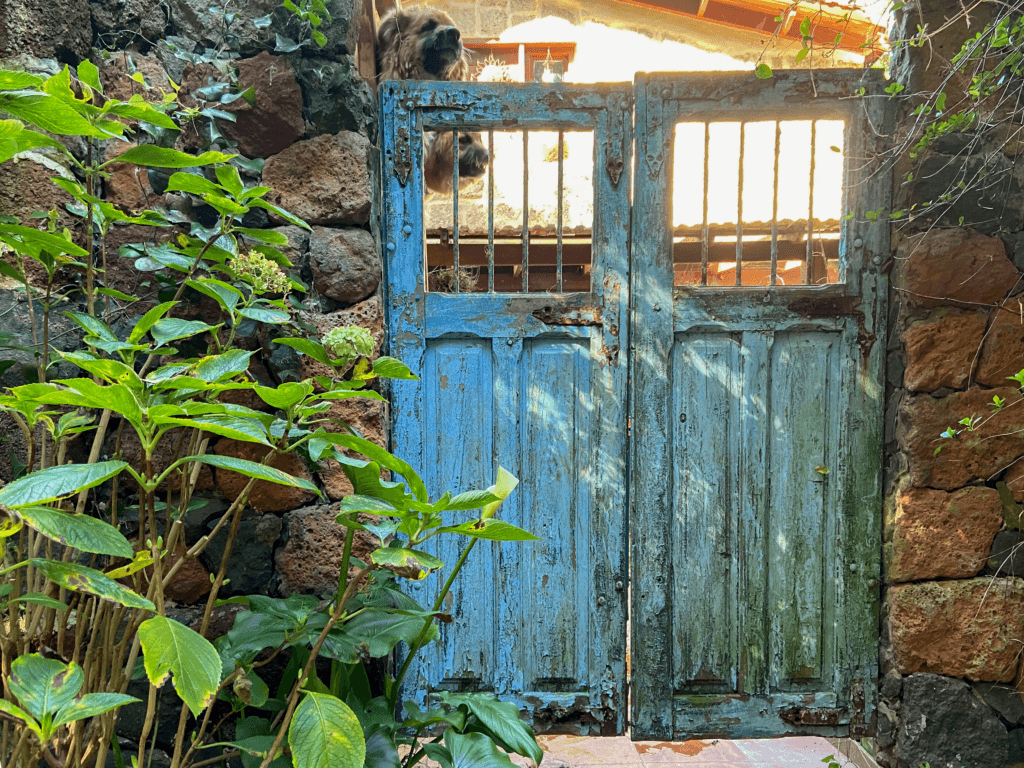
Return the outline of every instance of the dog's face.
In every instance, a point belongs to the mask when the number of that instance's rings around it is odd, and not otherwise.
[[[382,80],[399,79],[456,81],[467,79],[469,71],[467,56],[462,44],[460,32],[447,14],[433,8],[419,7],[389,13],[382,21],[378,31],[378,59]]]

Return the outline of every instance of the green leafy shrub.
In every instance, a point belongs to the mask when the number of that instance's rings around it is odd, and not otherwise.
[[[285,237],[276,231],[246,228],[241,219],[256,207],[307,230],[306,223],[267,201],[267,187],[245,186],[234,156],[213,149],[194,156],[149,143],[130,148],[114,160],[94,161],[93,143],[124,139],[127,121],[166,131],[177,131],[173,97],[154,104],[135,97],[126,102],[103,97],[96,67],[88,62],[47,79],[0,70],[0,108],[13,118],[0,121],[0,163],[30,148],[57,153],[83,180],[53,179],[73,200],[68,210],[100,236],[78,244],[52,211],[41,230],[10,219],[0,221],[1,274],[18,282],[28,301],[33,327],[42,327],[30,382],[3,390],[0,405],[25,436],[24,474],[1,488],[0,646],[3,682],[0,764],[6,765],[103,766],[111,744],[121,761],[113,723],[133,674],[140,669],[151,683],[135,763],[146,766],[160,685],[169,677],[182,704],[172,759],[175,768],[209,760],[210,747],[238,755],[246,766],[384,766],[413,765],[427,756],[445,766],[510,765],[506,751],[542,758],[531,730],[520,722],[516,708],[482,695],[445,695],[428,713],[408,704],[399,718],[399,689],[415,653],[435,638],[443,600],[477,540],[524,541],[535,537],[495,517],[517,481],[502,469],[492,488],[431,499],[421,477],[404,461],[328,418],[333,401],[348,398],[383,399],[371,386],[380,378],[414,378],[406,366],[388,356],[372,360],[373,340],[364,329],[337,329],[320,341],[298,334],[289,295],[302,287],[286,275]],[[332,598],[243,596],[233,629],[213,644],[206,638],[247,498],[258,480],[320,493],[316,485],[270,466],[277,457],[292,453],[314,462],[329,458],[340,463],[356,491],[341,503],[337,521],[348,528],[337,589]],[[123,223],[163,228],[176,220],[162,211],[122,212],[96,195],[96,182],[116,161],[165,171],[168,190],[188,194],[217,212],[213,227],[192,226],[165,245],[126,246],[121,254],[162,279],[127,333],[115,332],[110,303],[140,300],[102,285],[107,271],[106,235]],[[236,345],[239,328],[250,320],[279,331],[273,340],[325,366],[328,374],[266,387],[252,381],[248,372],[253,353]],[[165,592],[187,560],[196,558],[223,529],[229,534],[198,633],[167,615]],[[244,475],[249,482],[203,538],[189,546],[184,540],[184,523],[203,464]],[[426,609],[400,591],[398,578],[425,578],[446,566],[422,546],[440,534],[467,541],[435,604]],[[374,696],[364,664],[392,653],[401,642],[409,647],[404,666]],[[47,337],[50,319],[59,306],[83,335],[83,349],[57,353]],[[262,446],[260,462],[206,452],[216,437]],[[203,321],[176,316],[184,304],[200,295],[213,301],[220,316]],[[289,658],[283,682],[273,693],[258,670],[283,653]],[[366,563],[351,557],[355,531],[365,531],[378,545]],[[86,137],[90,152],[81,161],[49,134]],[[259,410],[223,401],[234,390],[252,390],[267,408]],[[130,542],[117,526],[129,508],[138,508],[139,536]],[[217,741],[226,712],[237,717],[233,741]],[[129,463],[121,452],[129,435],[141,446],[141,460]],[[92,438],[87,461],[70,460],[74,441]],[[169,444],[178,458],[161,467],[156,459]],[[319,678],[317,660],[329,660],[330,675]],[[42,284],[29,278],[32,264],[41,266]],[[80,371],[72,377],[54,375],[57,366]],[[108,459],[101,454],[111,438],[116,448]],[[81,277],[80,285],[62,276],[68,269]],[[60,660],[37,653],[47,645]]]

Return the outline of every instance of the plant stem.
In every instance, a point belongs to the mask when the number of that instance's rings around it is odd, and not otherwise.
[[[348,526],[343,551],[343,556],[339,573],[339,582],[336,594],[336,602],[341,600],[347,588],[348,582],[348,570],[354,536],[355,529]]]
[[[295,710],[298,704],[299,694],[305,682],[315,665],[319,652],[327,636],[341,618],[344,612],[344,606],[350,598],[364,577],[370,572],[377,569],[377,565],[369,564],[358,572],[355,577],[349,583],[341,599],[336,604],[330,618],[321,632],[310,652],[309,657],[303,670],[296,680],[289,696],[288,706],[273,744],[267,755],[258,768],[268,768],[278,750],[283,742]]]
[[[428,629],[434,621],[434,616],[429,616],[415,642],[411,645],[405,660],[394,682],[389,700],[389,711],[393,713],[396,708],[401,684],[407,672],[412,660],[424,644]],[[474,538],[469,541],[452,570],[433,606],[432,613],[439,611],[456,577],[464,565],[469,554],[479,539]]]

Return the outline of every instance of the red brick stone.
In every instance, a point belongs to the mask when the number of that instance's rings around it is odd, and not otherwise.
[[[128,163],[114,163],[108,168],[109,177],[106,181],[105,196],[106,201],[118,207],[131,211],[138,211],[162,204],[163,198],[155,193],[148,180],[147,168]],[[107,151],[107,161],[112,160],[137,145],[130,143],[112,143]],[[113,258],[118,258],[114,252]]]
[[[148,101],[159,101],[161,93],[169,93],[171,88],[168,78],[157,58],[133,52],[120,51],[103,61],[100,71],[100,77],[105,97],[127,101],[134,95],[140,95]],[[129,68],[142,75],[149,88],[133,79],[129,73]]]
[[[227,137],[238,142],[237,149],[244,156],[252,158],[266,158],[276,154],[295,143],[303,135],[305,128],[302,113],[302,92],[296,80],[294,69],[287,58],[263,52],[254,57],[238,61],[238,90],[254,87],[254,103],[250,105],[245,99],[238,99],[228,104],[219,105],[219,109],[236,114],[236,123],[222,122],[221,127]]]
[[[962,389],[969,383],[970,375],[985,332],[987,318],[984,313],[963,311],[952,309],[942,309],[932,314],[925,320],[911,324],[902,334],[907,360],[903,384],[908,390],[929,392],[944,387]]]
[[[1019,502],[1024,502],[1024,460],[1016,462],[1008,468],[1003,478],[1011,492],[1015,500]]]
[[[888,569],[888,579],[894,583],[940,578],[961,578],[975,576],[984,566],[994,537],[1002,523],[1002,505],[997,490],[983,487],[968,487],[950,494],[932,489],[912,488],[900,494],[897,500],[891,562]]]
[[[1011,407],[994,414],[991,405],[994,395],[1012,402],[1019,396],[1017,388],[1009,387],[987,390],[974,387],[939,399],[926,395],[918,395],[906,399],[902,405],[897,426],[897,437],[901,450],[906,453],[911,485],[953,490],[976,480],[987,480],[1001,472],[1024,454],[1024,441],[1019,437],[1024,429],[1024,409]],[[972,416],[981,417],[981,421],[973,432],[964,430],[956,439],[944,439],[939,436],[948,428],[963,429],[957,424],[961,419]]]
[[[937,306],[958,302],[974,304],[993,304],[1003,299],[1018,282],[1021,274],[1007,257],[1005,247],[1000,239],[979,234],[967,229],[936,229],[907,239],[900,245],[897,260],[898,268],[895,280],[896,286],[906,292],[910,300],[925,306]]]
[[[311,593],[323,596],[332,595],[337,588],[347,529],[335,522],[338,511],[338,504],[307,507],[290,512],[285,519],[286,544],[278,550],[275,559],[277,573],[280,578],[280,592],[286,596],[298,593]],[[372,551],[380,546],[378,539],[366,531],[356,531],[353,540],[352,557],[367,562]],[[355,568],[350,565],[349,573],[353,576]]]
[[[976,578],[967,580],[916,583],[891,587],[888,598],[890,635],[897,667],[902,674],[925,672],[978,681],[1012,682],[1017,674],[1021,646],[1024,641],[1024,580],[1017,578]]]
[[[1008,377],[1015,375],[1024,369],[1024,316],[1021,312],[1014,299],[1005,307],[995,312],[981,348],[979,363],[975,380],[981,384],[994,387],[1000,387],[1009,384]]]
[[[372,190],[369,174],[370,144],[366,137],[352,132],[344,131],[334,135],[324,135],[295,143],[266,160],[261,181],[273,190],[266,198],[310,224],[331,225],[364,225],[368,223],[371,208]]]
[[[262,512],[280,512],[298,508],[316,499],[316,494],[309,490],[265,481],[257,481],[249,495],[247,506]],[[216,443],[215,454],[260,462],[269,449],[261,444],[241,442],[225,438]],[[234,502],[251,478],[235,472],[218,468],[215,473],[216,482],[225,498]],[[297,478],[312,481],[312,475],[304,463],[294,452],[277,456],[269,465]]]

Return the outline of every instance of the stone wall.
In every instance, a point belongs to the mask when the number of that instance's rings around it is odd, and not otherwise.
[[[180,103],[201,108],[209,105],[196,91],[214,82],[231,82],[239,90],[254,87],[254,104],[240,99],[222,107],[235,113],[236,122],[220,122],[230,150],[263,163],[244,180],[274,188],[274,202],[309,222],[312,233],[258,216],[246,226],[276,228],[288,236],[294,277],[310,287],[297,318],[318,336],[337,326],[358,324],[369,328],[381,347],[384,331],[380,260],[373,191],[377,169],[372,43],[373,6],[360,0],[330,0],[333,23],[323,28],[329,40],[323,49],[308,44],[286,55],[275,53],[275,34],[299,33],[278,0],[249,0],[224,6],[238,15],[229,21],[198,0],[169,0],[160,4],[138,0],[3,0],[0,4],[0,67],[48,75],[88,58],[99,66],[106,94],[123,100],[146,90],[151,101],[180,83]],[[352,489],[336,461],[310,467],[290,455],[276,466],[318,484],[325,494],[319,503],[310,492],[258,482],[243,516],[222,595],[315,593],[327,596],[335,591],[345,530],[334,523],[336,502]],[[76,223],[62,208],[66,200],[49,178],[72,173],[41,151],[0,166],[0,213],[22,217],[56,207],[68,226]],[[117,246],[154,237],[150,228],[128,226],[114,228],[106,247],[112,263],[100,284],[140,297],[134,304],[115,300],[113,328],[123,332],[156,303],[152,273],[137,272],[131,259],[117,259]],[[137,169],[120,168],[104,181],[104,199],[129,209],[170,208],[196,219],[186,197],[158,193],[160,179]],[[204,469],[185,530],[189,546],[205,534],[248,479],[226,471]],[[239,331],[240,345],[257,350],[250,373],[256,382],[271,383],[310,373],[308,360],[270,342],[272,330]],[[209,572],[218,569],[224,548],[222,533],[167,593],[180,607],[199,603],[210,590]],[[386,409],[377,401],[352,399],[338,401],[329,415],[344,420],[380,446],[386,442]],[[0,330],[14,335],[14,346],[31,347],[32,333],[24,294],[9,281],[0,284]],[[10,419],[0,415],[0,437],[9,442],[0,455],[0,480],[11,481],[24,454],[22,436]],[[57,312],[49,331],[59,349],[70,350],[81,342],[70,322]],[[214,438],[209,447],[215,453],[252,459],[252,444]],[[180,308],[186,317],[201,317],[213,307],[187,293]],[[185,130],[176,148],[196,152],[204,148],[198,132]],[[6,370],[1,381],[6,387],[25,383],[21,364]],[[31,364],[31,353],[5,350],[0,358]],[[127,461],[139,455],[138,443],[127,440],[121,449]],[[253,19],[274,12],[271,27],[254,24]],[[76,293],[60,309],[83,309]],[[133,536],[132,521],[123,513],[125,534]],[[108,141],[109,158],[125,149]],[[70,286],[80,278],[70,272],[60,277]],[[246,401],[245,405],[266,409],[264,403]],[[145,86],[129,76],[141,72]],[[165,467],[174,456],[157,457]],[[112,438],[105,452],[112,454],[116,447]],[[84,143],[72,150],[84,156]]]
[[[1024,764],[1024,704],[1021,693],[1024,634],[1024,543],[1019,505],[1024,499],[1024,408],[1016,382],[1006,379],[1024,368],[1024,286],[1018,266],[1024,265],[1024,204],[1014,163],[1016,147],[1003,130],[944,136],[914,170],[916,181],[906,183],[909,166],[897,169],[895,209],[909,210],[916,202],[916,218],[895,224],[888,362],[887,485],[883,558],[885,578],[876,759],[881,765],[902,768],[995,768]],[[897,49],[892,70],[910,90],[930,89],[941,81],[925,49]],[[925,23],[938,30],[950,8],[946,2],[923,2],[920,16],[911,4],[898,20],[897,32]],[[962,25],[945,30],[935,44],[947,59],[969,34]],[[990,180],[957,195],[963,169],[990,168]],[[907,108],[898,122],[907,135],[913,119]],[[925,206],[953,191],[949,205]],[[972,19],[972,36],[987,19]]]

